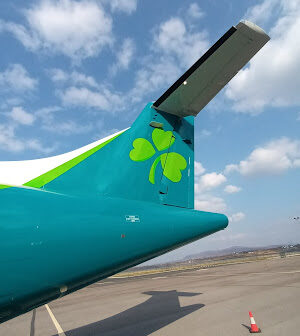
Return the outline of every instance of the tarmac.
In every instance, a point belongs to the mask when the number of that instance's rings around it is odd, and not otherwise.
[[[173,272],[129,278],[110,278],[55,301],[0,325],[0,336],[52,336],[56,335],[67,336],[144,336],[148,335],[175,336],[201,335],[210,336],[235,335],[240,336],[249,334],[249,323],[248,310],[252,311],[256,322],[262,331],[262,335],[300,335],[300,321],[299,315],[300,307],[300,256],[292,256],[288,258],[279,258],[248,263],[223,266],[206,269]]]

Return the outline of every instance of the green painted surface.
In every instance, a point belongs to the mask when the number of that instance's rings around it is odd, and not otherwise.
[[[155,174],[157,166],[161,159],[160,155],[159,157],[156,158],[152,165],[150,169],[149,175],[149,179],[150,183],[155,184]]]
[[[172,132],[170,131],[166,131],[159,129],[154,129],[152,133],[152,138],[153,142],[158,150],[161,151],[165,150],[172,146],[175,140],[175,137],[174,137]]]
[[[11,186],[0,184],[0,189],[4,189],[12,187]]]
[[[122,134],[123,133],[121,133],[110,139],[89,150],[57,167],[31,180],[25,183],[24,186],[27,186],[36,188],[40,188],[45,185],[52,181],[66,172],[90,156],[95,153],[109,143]]]
[[[155,159],[150,169],[149,176],[149,181],[151,184],[155,184],[155,175],[157,166],[160,161],[163,172],[163,175],[171,181],[174,182],[180,182],[182,175],[181,171],[186,169],[187,163],[184,157],[180,154],[175,152],[169,153],[164,153]],[[146,139],[142,138],[138,138],[133,141],[133,148],[129,154],[130,159],[137,162],[145,161],[151,158],[156,152],[151,143]],[[172,131],[165,131],[157,128],[152,131],[152,140],[154,144],[158,151],[169,150],[174,143],[176,139]]]
[[[173,182],[180,182],[182,175],[181,171],[186,169],[187,165],[185,158],[181,155],[175,152],[172,152],[167,154],[163,154],[160,156],[163,169],[163,175]]]
[[[150,159],[155,153],[156,152],[151,143],[147,140],[143,138],[138,138],[134,140],[133,144],[133,148],[130,152],[129,157],[130,155],[131,160],[136,161],[144,161]]]

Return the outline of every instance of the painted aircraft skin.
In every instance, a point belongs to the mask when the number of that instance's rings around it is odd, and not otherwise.
[[[0,286],[0,323],[128,268],[226,228],[229,222],[225,215],[194,210],[194,116],[188,115],[184,117],[162,111],[149,102],[130,128],[76,151],[52,158],[15,163],[0,162],[0,256],[1,269]],[[9,176],[10,170],[17,174],[15,181]],[[5,176],[6,182],[1,177]]]
[[[193,144],[183,143],[181,135],[193,137],[192,116],[177,126],[178,117],[156,111],[148,104],[132,127],[120,134],[92,155],[65,173],[44,185],[43,189],[32,187],[10,187],[0,190],[1,206],[1,234],[0,254],[2,275],[0,279],[0,287],[6,295],[0,297],[0,311],[3,321],[68,293],[185,244],[225,228],[228,222],[227,216],[193,210],[192,192],[194,183],[193,162]],[[156,165],[153,184],[149,180],[150,171],[157,159],[162,160],[168,152],[176,154],[186,162],[186,167],[180,165],[174,174],[174,163],[167,179],[163,174],[162,164]],[[164,130],[151,127],[149,123],[153,119],[164,123]],[[158,192],[169,187],[169,193],[164,194]],[[180,179],[180,182],[173,182],[169,179]],[[106,186],[102,183],[105,178]]]

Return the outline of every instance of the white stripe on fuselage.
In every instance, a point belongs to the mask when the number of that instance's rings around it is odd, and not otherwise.
[[[14,185],[19,186],[43,174],[52,169],[57,167],[66,162],[95,147],[104,142],[125,131],[126,130],[121,131],[85,146],[70,152],[63,154],[51,157],[33,160],[19,161],[0,161],[0,184]]]

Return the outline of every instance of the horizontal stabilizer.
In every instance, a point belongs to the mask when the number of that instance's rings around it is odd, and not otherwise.
[[[196,116],[216,95],[237,73],[270,39],[268,35],[258,26],[248,21],[242,21],[235,27],[231,27],[204,55],[173,84],[153,105],[155,109],[182,117],[191,115]]]

